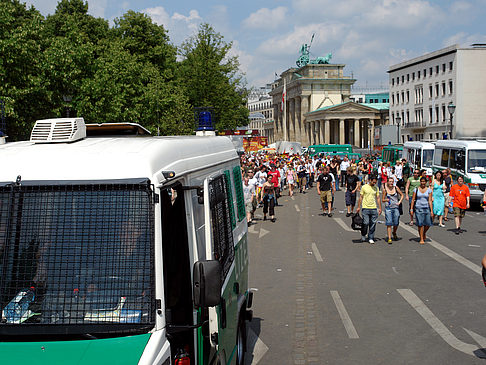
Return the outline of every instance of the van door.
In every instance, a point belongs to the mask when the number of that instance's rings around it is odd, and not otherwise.
[[[237,315],[234,309],[237,305],[237,298],[234,291],[235,276],[234,263],[235,254],[231,216],[231,209],[234,209],[230,201],[228,187],[223,174],[213,179],[205,179],[204,186],[205,220],[206,232],[206,246],[206,259],[218,260],[221,266],[221,282],[223,283],[221,291],[221,302],[217,307],[209,308],[209,329],[211,344],[217,348],[221,361],[228,362],[233,355],[236,344]]]

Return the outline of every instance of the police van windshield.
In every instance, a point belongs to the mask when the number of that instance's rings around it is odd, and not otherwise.
[[[0,335],[26,335],[37,333],[56,335],[63,334],[100,333],[113,334],[147,330],[153,327],[154,320],[153,227],[153,205],[150,184],[123,184],[47,186],[0,186]]]
[[[434,150],[428,150],[424,149],[423,152],[423,167],[432,167],[433,162],[433,158]]]
[[[486,150],[469,150],[468,153],[468,172],[473,173],[485,173],[486,171]]]

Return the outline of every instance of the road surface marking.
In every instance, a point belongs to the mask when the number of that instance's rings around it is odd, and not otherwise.
[[[252,360],[250,364],[254,365],[258,364],[269,348],[267,347],[255,333],[251,328],[248,329],[247,342],[247,347],[248,349],[252,349]]]
[[[330,291],[335,304],[344,326],[349,338],[352,339],[358,339],[359,337],[355,328],[349,316],[339,295],[338,291]]]
[[[319,262],[323,262],[323,261],[322,257],[315,243],[313,241],[312,246],[312,250],[317,261]]]
[[[479,248],[482,246],[478,245],[469,244],[468,246],[470,247],[474,247]]]
[[[443,245],[434,240],[430,239],[430,242],[426,242],[443,253],[448,256],[460,263],[471,270],[480,275],[481,275],[482,270],[480,266],[475,264]],[[401,222],[400,226],[415,235],[417,235],[417,231],[414,229],[402,223]]]
[[[294,200],[295,200],[294,196],[292,196],[291,199]]]
[[[254,225],[250,225],[250,227],[248,227],[248,232],[253,234],[257,234],[258,233],[255,229],[255,226]]]
[[[300,209],[298,205],[296,203],[294,206],[297,212],[300,212]]]
[[[478,346],[472,345],[461,341],[454,336],[449,330],[430,310],[411,289],[396,289],[399,293],[420,315],[432,328],[436,333],[440,335],[445,342],[455,349],[470,355],[475,356],[474,351],[478,350]]]
[[[396,268],[397,267],[392,267],[392,270],[397,274],[399,274]]]
[[[264,236],[270,232],[266,230],[262,228],[261,227],[259,234],[259,239],[260,239]]]
[[[483,350],[483,354],[485,352],[486,344],[486,338],[472,331],[465,328],[463,328],[473,339]]]
[[[342,218],[335,218],[334,220],[345,230],[349,232],[354,232],[354,230],[344,222]]]

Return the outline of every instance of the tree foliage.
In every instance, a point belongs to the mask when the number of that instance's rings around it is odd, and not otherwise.
[[[35,120],[65,116],[68,109],[71,115],[83,116],[87,123],[118,122],[138,122],[156,134],[188,134],[193,132],[193,107],[205,106],[214,107],[218,129],[233,128],[248,122],[245,104],[247,94],[237,58],[229,55],[231,44],[224,42],[223,37],[207,24],[201,26],[198,34],[184,43],[180,50],[171,44],[166,29],[156,24],[145,14],[129,11],[115,21],[111,28],[107,20],[89,15],[87,2],[83,0],[60,0],[54,14],[44,17],[33,7],[28,8],[18,0],[5,0],[0,2],[0,97],[6,102],[7,116],[7,133],[12,140],[27,138]],[[178,51],[182,58],[182,62],[177,60]]]

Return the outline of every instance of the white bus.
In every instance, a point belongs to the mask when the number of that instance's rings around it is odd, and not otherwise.
[[[410,165],[411,169],[425,169],[428,176],[432,176],[432,171],[434,148],[434,144],[429,142],[412,141],[404,143],[403,148],[403,157],[406,158]]]
[[[472,202],[481,202],[486,186],[486,140],[441,140],[436,142],[435,147],[433,167],[434,171],[442,170],[450,167],[453,178],[455,179],[459,176],[463,176],[465,183],[469,186]]]
[[[140,126],[104,125],[88,126],[88,138],[82,117],[37,121],[29,141],[0,144],[0,359],[5,364],[227,364],[243,364],[246,344],[245,321],[251,318],[252,295],[248,288],[247,226],[239,158],[230,140],[224,137],[151,137]]]

